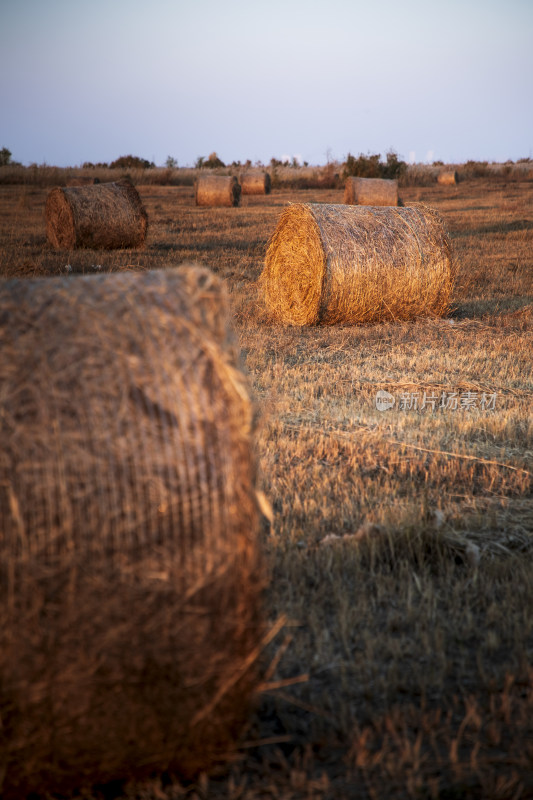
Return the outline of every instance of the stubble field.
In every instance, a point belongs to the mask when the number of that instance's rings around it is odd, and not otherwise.
[[[270,579],[265,601],[269,619],[285,623],[264,657],[264,680],[250,724],[228,766],[188,787],[168,777],[140,786],[124,783],[120,797],[285,798],[533,798],[533,180],[475,179],[454,186],[409,186],[400,191],[404,203],[425,202],[437,209],[449,230],[459,271],[449,318],[353,327],[289,328],[270,322],[256,288],[269,239],[287,202],[342,202],[342,189],[276,189],[267,197],[245,197],[240,208],[196,209],[192,186],[138,186],[151,223],[144,251],[52,251],[46,242],[43,211],[48,188],[28,185],[0,186],[0,275],[6,277],[108,270],[157,268],[193,261],[207,265],[227,281],[235,326],[260,419],[256,442],[262,489],[272,508],[272,520],[260,532]],[[378,390],[390,392],[396,404],[383,412],[375,407]]]

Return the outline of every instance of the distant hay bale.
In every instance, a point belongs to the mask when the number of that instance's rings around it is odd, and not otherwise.
[[[262,573],[256,539],[257,506],[251,406],[228,323],[228,305],[220,282],[207,269],[191,267],[150,272],[4,281],[0,286],[0,441],[0,791],[4,798],[25,797],[28,792],[69,792],[79,786],[122,778],[148,777],[155,769],[191,777],[227,754],[248,713],[251,693],[256,690],[258,644],[263,633],[260,604]]]
[[[268,246],[264,267],[259,284],[265,303],[274,318],[285,324],[300,325],[346,323],[357,324],[393,320],[408,320],[419,316],[432,317],[442,316],[447,311],[454,278],[450,241],[441,220],[434,210],[424,206],[390,208],[320,204],[293,204],[283,211]]]
[[[97,177],[89,176],[75,176],[68,179],[67,186],[80,186],[100,184],[100,179]]]
[[[91,248],[95,249],[138,248],[144,245],[148,223],[147,214],[137,191],[131,181],[124,179],[119,181],[78,187],[53,188],[48,195],[45,209],[47,238],[50,244],[57,249]]]
[[[354,205],[385,206],[398,206],[398,184],[397,180],[374,178],[348,177],[345,182],[344,203]]]
[[[438,174],[437,179],[438,183],[442,185],[456,185],[458,182],[458,176],[457,171],[453,170],[448,170],[446,171],[442,171]]]
[[[265,195],[270,193],[271,189],[271,180],[270,175],[266,172],[248,172],[241,175],[240,182],[243,194],[248,195]]]
[[[241,186],[235,176],[225,176],[205,175],[198,178],[195,184],[195,197],[196,205],[201,206],[222,206],[235,207],[239,205],[241,194]]]

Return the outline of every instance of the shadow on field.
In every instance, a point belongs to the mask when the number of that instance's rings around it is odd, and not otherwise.
[[[479,319],[501,315],[516,315],[528,313],[532,303],[532,297],[515,296],[513,297],[503,298],[495,304],[494,299],[481,298],[456,304],[451,312],[450,317],[458,320]]]
[[[525,219],[508,221],[501,221],[487,225],[482,225],[478,227],[454,231],[451,238],[465,238],[473,236],[492,234],[505,234],[523,231],[528,231],[533,230],[533,220]]]

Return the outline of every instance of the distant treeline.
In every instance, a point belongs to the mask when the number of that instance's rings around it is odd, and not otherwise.
[[[168,156],[165,167],[157,167],[152,161],[133,155],[122,156],[109,163],[86,162],[80,167],[60,167],[32,164],[26,167],[12,159],[11,151],[4,147],[0,151],[0,184],[24,184],[46,186],[65,185],[75,177],[92,176],[102,181],[111,181],[127,175],[136,185],[175,185],[192,186],[197,177],[206,170],[211,170],[217,174],[240,176],[244,171],[266,171],[270,174],[272,187],[313,188],[342,188],[348,176],[397,179],[400,186],[415,185],[426,186],[435,183],[439,172],[445,169],[456,169],[459,180],[482,178],[517,180],[533,179],[533,159],[525,158],[500,164],[470,160],[463,164],[445,164],[438,160],[430,164],[408,164],[392,150],[384,154],[361,154],[356,157],[349,153],[343,162],[331,161],[323,166],[312,166],[305,162],[301,164],[295,159],[282,161],[273,157],[267,165],[249,160],[225,164],[214,151],[207,157],[198,157],[194,167],[179,167],[175,158]]]

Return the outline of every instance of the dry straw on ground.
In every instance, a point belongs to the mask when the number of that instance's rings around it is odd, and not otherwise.
[[[236,177],[232,176],[202,175],[197,180],[195,184],[195,197],[196,205],[201,206],[222,206],[235,207],[239,205],[241,196],[241,187]]]
[[[437,179],[438,183],[442,185],[456,185],[458,181],[458,176],[457,171],[453,170],[449,170],[447,171],[442,171],[438,174]]]
[[[257,684],[257,658],[262,632],[260,597],[262,579],[255,532],[257,516],[251,406],[228,325],[227,302],[220,282],[207,269],[191,267],[153,272],[5,281],[0,290],[0,441],[0,739],[0,790],[6,798],[25,796],[25,792],[68,791],[79,785],[170,770],[186,776],[205,768],[227,751],[249,710],[249,699]]]
[[[398,183],[396,180],[373,178],[347,177],[345,184],[344,200],[344,204],[379,206],[398,206]]]
[[[265,195],[270,193],[271,189],[271,180],[270,175],[266,172],[248,172],[241,175],[240,182],[243,195]]]
[[[82,186],[99,184],[100,182],[99,177],[83,176],[75,176],[68,179],[67,186]]]
[[[447,312],[454,278],[454,269],[449,239],[440,218],[434,210],[423,205],[401,208],[388,208],[319,204],[293,204],[284,209],[269,244],[259,286],[267,307],[275,319],[286,324],[301,325],[347,323],[354,324],[442,316]]]
[[[147,214],[137,191],[129,179],[124,179],[116,182],[105,183],[83,186],[52,189],[47,198],[45,212],[47,237],[50,244],[57,249],[93,248],[97,249],[138,248],[144,245],[148,223]]]

